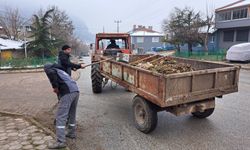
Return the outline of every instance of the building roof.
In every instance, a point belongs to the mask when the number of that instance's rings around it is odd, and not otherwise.
[[[16,49],[23,49],[22,44],[23,46],[24,42],[16,41],[13,40],[0,38],[0,50]]]
[[[129,35],[134,36],[164,36],[164,34],[158,32],[154,32],[140,31],[136,31],[132,33]]]
[[[163,36],[165,35],[161,33],[153,30],[153,26],[149,26],[148,28],[144,26],[140,25],[136,26],[137,25],[134,25],[132,30],[127,33],[130,33],[131,36]]]
[[[235,8],[241,7],[248,6],[250,5],[250,0],[240,0],[238,1],[237,1],[233,3],[227,5],[219,8],[215,10],[217,11],[216,12],[225,10],[229,10]]]

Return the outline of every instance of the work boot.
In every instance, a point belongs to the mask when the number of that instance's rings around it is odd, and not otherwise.
[[[66,137],[72,139],[76,139],[76,135],[74,131],[71,129],[72,130],[69,129],[66,134]]]
[[[48,146],[49,149],[59,149],[66,148],[66,144],[65,143],[57,142],[53,144]]]
[[[76,132],[75,125],[74,127],[70,126],[69,126],[67,131],[66,132],[66,137],[72,139],[76,139]]]
[[[72,139],[76,139],[76,135],[72,134],[66,134],[66,137]]]

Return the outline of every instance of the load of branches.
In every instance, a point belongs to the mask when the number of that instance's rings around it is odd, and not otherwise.
[[[159,73],[166,74],[167,74],[179,73],[192,71],[196,70],[189,64],[179,63],[177,61],[170,57],[167,57],[166,59],[154,62],[142,62],[135,65],[135,66],[148,70]]]

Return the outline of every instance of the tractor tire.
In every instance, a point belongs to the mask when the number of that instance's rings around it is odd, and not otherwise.
[[[146,134],[150,133],[151,132],[156,128],[158,119],[157,115],[157,111],[152,103],[151,103],[145,99],[139,96],[135,96],[133,100],[133,118],[135,126],[138,130]]]
[[[203,112],[193,112],[192,115],[197,118],[201,119],[209,117],[214,111],[214,108],[209,108],[211,109],[208,109]]]
[[[99,64],[94,64],[96,65],[92,65],[91,72],[92,85],[92,89],[93,93],[101,93],[102,91],[102,87],[103,77],[100,72]]]

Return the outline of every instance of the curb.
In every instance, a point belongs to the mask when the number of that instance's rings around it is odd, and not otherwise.
[[[43,130],[45,133],[50,135],[54,138],[56,138],[56,137],[55,133],[48,128],[45,127],[40,123],[33,118],[34,117],[29,117],[21,114],[8,112],[2,111],[0,111],[0,114],[11,116],[17,117],[21,117],[30,122],[34,125]],[[67,146],[64,150],[70,150]]]
[[[34,69],[23,69],[9,70],[0,70],[0,74],[4,74],[17,73],[32,73],[39,72],[43,72],[45,71],[41,68],[38,68]]]
[[[0,70],[0,74],[5,74],[20,73],[33,73],[40,72],[44,72],[44,69],[40,68],[36,69],[25,69],[21,70],[23,69],[11,70]],[[80,71],[75,71],[76,75],[76,77],[75,81],[77,81],[80,77],[81,74]]]

